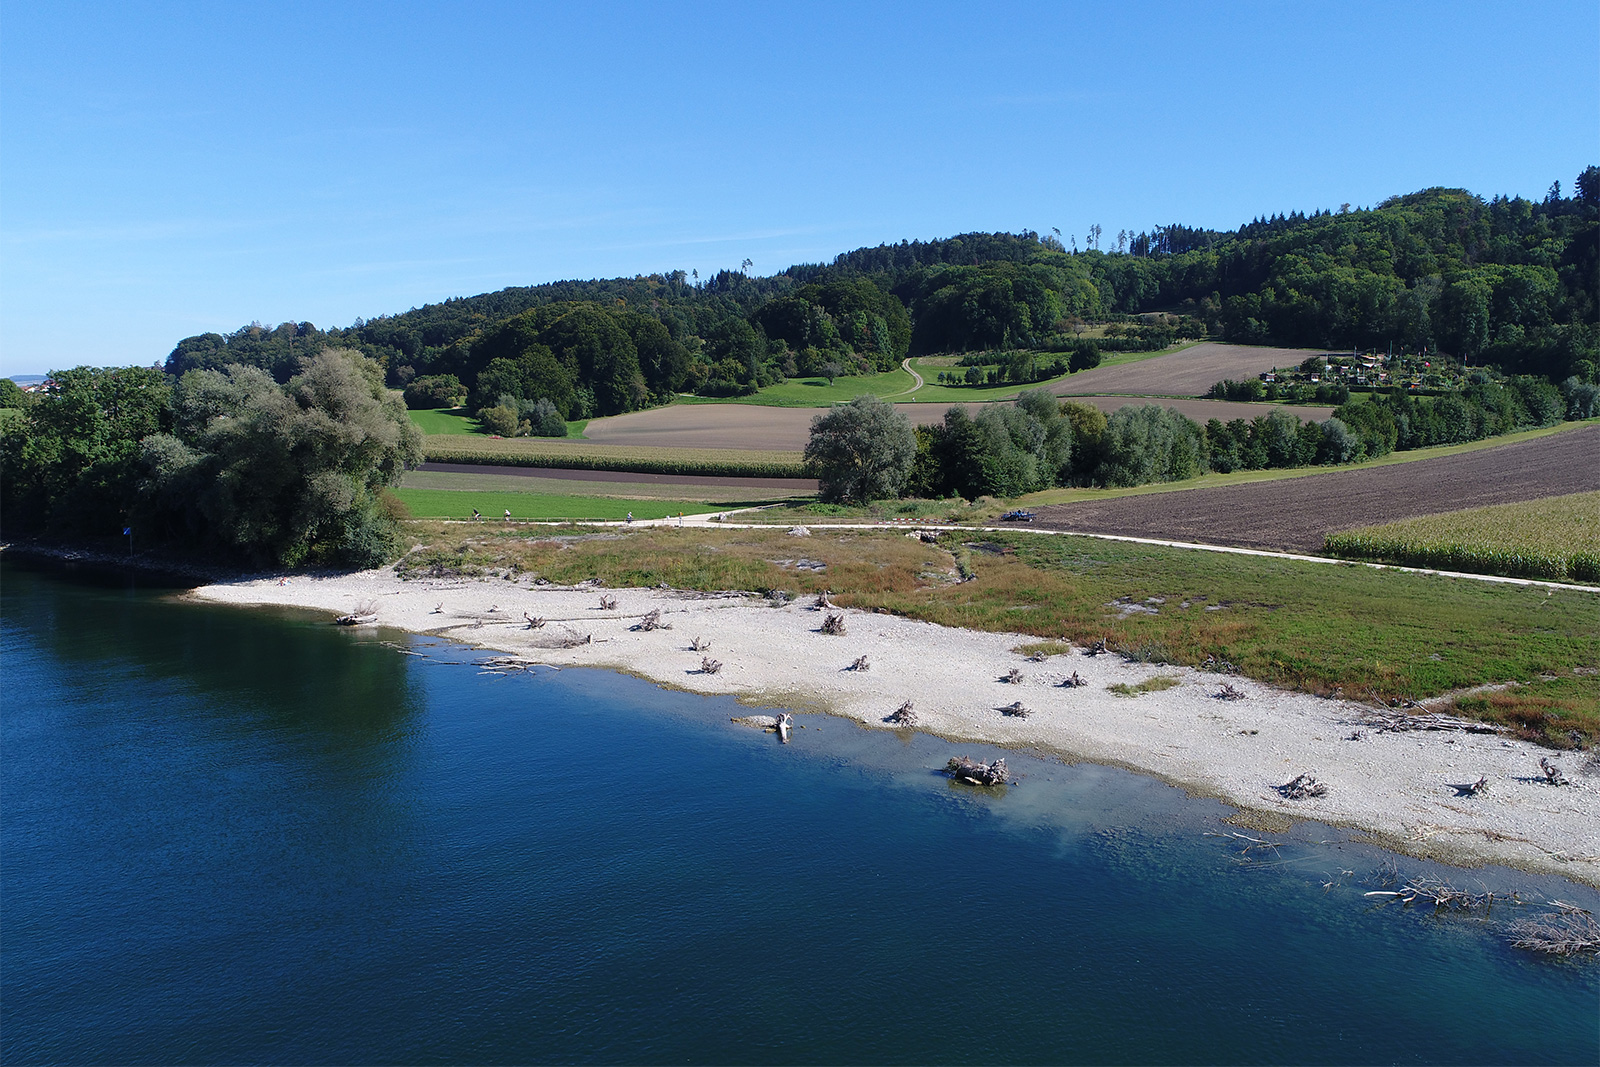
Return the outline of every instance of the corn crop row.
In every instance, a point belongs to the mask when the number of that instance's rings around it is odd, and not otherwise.
[[[516,447],[521,442],[463,445],[452,434],[425,437],[424,456],[430,462],[628,472],[671,475],[769,478],[805,478],[799,453],[703,449],[699,450],[637,449],[606,451]]]
[[[1585,551],[1565,553],[1440,541],[1430,542],[1358,533],[1328,534],[1325,538],[1325,552],[1336,557],[1388,562],[1424,568],[1556,580],[1568,579],[1585,582],[1600,582],[1600,553]]]

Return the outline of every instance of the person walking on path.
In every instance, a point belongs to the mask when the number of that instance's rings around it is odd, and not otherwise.
[[[632,524],[634,520],[634,515],[630,510],[627,514],[626,519],[627,524]]]
[[[511,513],[509,509],[505,509],[504,514],[504,521],[509,524],[511,521]]]

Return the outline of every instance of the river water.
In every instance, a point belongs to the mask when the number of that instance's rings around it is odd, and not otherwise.
[[[987,794],[936,774],[950,754],[987,750],[803,715],[792,745],[728,721],[740,707],[596,670],[482,674],[470,649],[393,633],[350,633],[315,616],[186,604],[147,580],[66,575],[5,563],[0,591],[0,1058],[6,1063],[1012,1062],[1595,1063],[1600,1057],[1600,967],[1537,960],[1505,946],[1505,912],[1469,919],[1371,904],[1386,869],[1600,906],[1600,893],[1504,869],[1455,871],[1384,853],[1333,828],[1307,823],[1248,853],[1221,806],[1124,771],[1009,754],[1020,784]]]

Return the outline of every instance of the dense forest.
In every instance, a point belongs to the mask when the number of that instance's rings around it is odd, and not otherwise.
[[[564,281],[451,300],[330,330],[295,322],[185,338],[167,358],[168,373],[245,363],[284,383],[297,372],[301,357],[327,346],[355,349],[378,361],[391,388],[406,388],[415,407],[468,401],[475,410],[506,404],[527,416],[542,399],[566,420],[613,414],[658,404],[683,391],[721,397],[745,394],[787,377],[874,372],[890,368],[907,354],[1069,349],[1082,323],[1158,311],[1177,313],[1221,340],[1333,349],[1378,348],[1441,353],[1515,374],[1595,380],[1600,350],[1600,168],[1588,167],[1565,197],[1558,182],[1538,201],[1437,188],[1389,199],[1373,209],[1272,216],[1223,232],[1174,225],[1118,234],[1109,251],[1095,226],[1080,251],[1053,234],[973,234],[860,249],[762,278],[727,270],[703,281],[684,272],[592,281]]]

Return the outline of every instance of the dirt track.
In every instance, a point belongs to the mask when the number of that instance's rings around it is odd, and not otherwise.
[[[1600,425],[1590,425],[1547,437],[1434,459],[1223,488],[1181,490],[1090,502],[1038,507],[1038,526],[1054,529],[1157,538],[1244,547],[1320,553],[1325,533],[1434,513],[1600,489]]]

